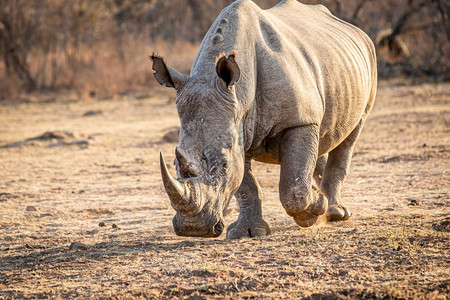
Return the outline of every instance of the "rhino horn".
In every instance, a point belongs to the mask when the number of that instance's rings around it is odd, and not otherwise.
[[[190,161],[188,153],[180,147],[176,147],[175,152],[176,158],[178,162],[178,165],[180,173],[182,177],[194,177],[198,176],[200,172],[198,172],[198,170],[195,165],[191,164]]]
[[[203,207],[203,203],[201,195],[201,185],[199,180],[197,177],[180,180],[175,179],[170,173],[165,162],[164,156],[161,151],[160,156],[160,165],[163,184],[171,202],[173,208],[182,215],[190,216],[198,214]]]
[[[175,154],[177,159],[179,163],[180,168],[182,168],[184,172],[185,171],[187,164],[188,166],[187,156],[186,152],[182,149],[178,147],[176,147],[175,150]]]

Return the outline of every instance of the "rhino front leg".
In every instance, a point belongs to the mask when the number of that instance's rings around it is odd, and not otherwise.
[[[227,228],[227,239],[236,239],[244,237],[249,237],[264,236],[270,234],[270,229],[267,223],[262,219],[262,209],[261,205],[262,199],[262,193],[259,185],[251,170],[251,162],[246,160],[243,180],[235,195],[238,201],[240,211],[238,219]]]
[[[280,182],[279,185],[280,199],[288,215],[292,216],[297,224],[303,227],[307,227],[312,225],[317,221],[318,217],[326,212],[327,208],[327,199],[317,188],[312,185],[313,176],[317,161],[319,137],[319,128],[315,125],[309,125],[290,129],[284,133],[281,140],[279,157],[281,166]]]
[[[328,207],[327,218],[331,221],[347,220],[351,217],[351,213],[341,200],[341,191],[345,178],[349,171],[353,149],[362,129],[363,123],[363,119],[348,137],[337,147],[329,153],[328,158],[320,185],[321,191],[325,194],[328,199]]]

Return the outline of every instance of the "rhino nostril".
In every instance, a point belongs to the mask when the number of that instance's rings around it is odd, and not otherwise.
[[[197,177],[200,173],[196,167],[193,164],[189,163],[181,163],[181,162],[176,160],[175,163],[176,166],[178,166],[178,171],[179,171],[182,178],[184,178]]]
[[[224,223],[220,220],[214,225],[213,229],[213,233],[214,237],[218,237],[223,231],[225,226],[224,227]]]

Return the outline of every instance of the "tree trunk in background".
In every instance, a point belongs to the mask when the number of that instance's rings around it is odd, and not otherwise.
[[[6,20],[0,20],[0,43],[4,53],[4,61],[6,69],[7,76],[15,75],[20,80],[23,85],[24,90],[28,91],[32,91],[36,89],[37,85],[29,70],[29,68],[23,48],[20,46],[12,29],[11,23]]]
[[[0,88],[1,98],[10,91],[32,91],[36,89],[62,89],[102,91],[106,94],[116,91],[139,87],[146,88],[148,79],[153,78],[152,71],[147,65],[146,54],[156,50],[166,57],[169,62],[188,72],[197,47],[220,11],[235,0],[98,0],[94,1],[84,0],[0,0]],[[306,4],[323,4],[336,16],[356,25],[368,34],[377,44],[378,64],[380,77],[410,76],[414,78],[423,78],[431,76],[437,80],[450,80],[450,61],[447,56],[450,51],[450,0],[299,0]],[[275,5],[281,0],[252,0],[265,10]]]
[[[443,25],[447,35],[447,38],[450,42],[450,20],[449,16],[450,10],[450,2],[445,0],[434,0],[433,3],[434,1],[437,5],[437,6],[442,18]]]

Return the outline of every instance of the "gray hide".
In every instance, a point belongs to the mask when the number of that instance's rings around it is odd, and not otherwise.
[[[268,235],[270,230],[261,213],[261,190],[251,170],[251,160],[282,165],[279,187],[281,202],[287,213],[302,227],[314,225],[320,215],[327,213],[328,220],[346,220],[352,215],[340,200],[340,191],[349,169],[353,148],[375,99],[377,76],[375,50],[372,42],[361,30],[335,17],[322,5],[305,5],[293,0],[285,0],[269,10],[262,10],[250,0],[242,0],[233,3],[222,11],[204,38],[193,64],[190,76],[186,76],[167,66],[160,57],[152,56],[156,80],[177,90],[176,103],[181,122],[180,143],[176,150],[178,180],[171,176],[161,155],[161,167],[164,184],[176,212],[173,223],[176,233],[180,235],[212,237],[220,235],[224,228],[223,213],[232,195],[236,196],[240,209],[239,218],[228,227],[227,238]]]

